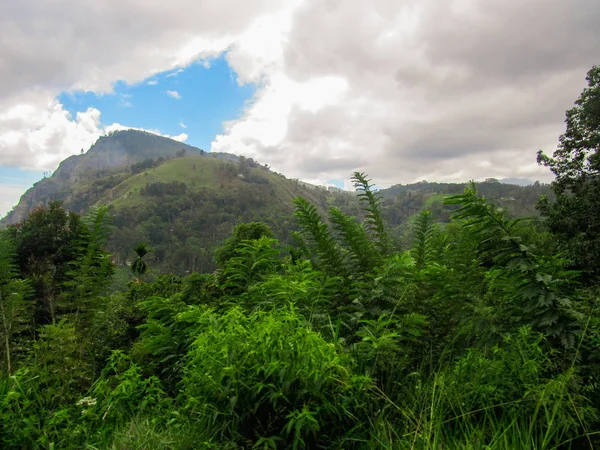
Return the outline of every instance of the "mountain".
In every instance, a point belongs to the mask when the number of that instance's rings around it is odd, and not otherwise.
[[[95,191],[124,179],[128,169],[133,165],[140,163],[140,167],[149,166],[152,161],[156,162],[175,157],[179,154],[200,155],[206,153],[198,148],[163,137],[137,130],[125,130],[114,132],[102,137],[85,153],[74,155],[62,161],[57,169],[52,175],[39,181],[23,195],[19,203],[0,223],[5,225],[19,222],[36,206],[54,200],[59,200],[71,205],[72,209],[78,212],[84,212],[94,201],[86,201],[81,199],[82,190],[89,199],[88,184],[93,183]],[[220,154],[221,158],[237,159],[235,155]]]
[[[162,137],[143,132],[129,130],[116,132],[101,138],[84,154],[66,158],[51,176],[40,181],[23,195],[18,205],[0,223],[0,227],[19,222],[35,207],[57,200],[62,202],[67,209],[84,214],[93,206],[107,205],[113,222],[109,248],[116,262],[124,266],[131,260],[133,247],[140,242],[146,242],[154,249],[152,265],[162,270],[176,273],[213,270],[213,250],[230,235],[235,225],[242,222],[261,221],[268,224],[282,243],[290,242],[295,223],[293,216],[293,199],[299,195],[312,202],[323,216],[332,205],[347,213],[360,217],[359,201],[353,193],[316,186],[275,173],[251,159],[224,153],[215,154]],[[384,216],[400,245],[409,243],[412,218],[423,208],[431,209],[434,219],[443,222],[448,221],[452,208],[443,204],[443,197],[461,192],[466,184],[454,183],[424,183],[398,185],[382,190]],[[515,216],[536,216],[535,206],[541,195],[550,193],[547,185],[520,186],[505,184],[491,179],[478,185],[479,191],[493,202],[507,209]]]
[[[408,223],[422,210],[426,208],[432,212],[434,220],[447,223],[454,208],[443,204],[444,197],[461,193],[468,183],[442,183],[423,181],[418,183],[404,185],[399,184],[380,191],[383,198],[383,215],[390,227],[392,234],[406,243]],[[495,205],[506,210],[511,217],[540,217],[536,207],[541,196],[545,195],[552,199],[553,195],[549,185],[537,183],[525,186],[504,183],[493,179],[489,179],[483,182],[476,183],[478,193]]]
[[[51,176],[38,182],[23,195],[18,205],[0,223],[0,227],[20,222],[34,207],[58,200],[69,210],[84,214],[93,206],[108,205],[113,224],[109,249],[118,263],[124,264],[131,259],[131,249],[139,242],[148,242],[154,249],[155,264],[160,264],[162,269],[177,272],[213,269],[212,254],[217,245],[230,235],[234,226],[241,222],[262,221],[271,226],[282,242],[287,241],[294,225],[292,200],[301,195],[317,205],[322,213],[329,203],[344,204],[344,200],[336,201],[334,197],[354,197],[348,193],[331,193],[323,188],[307,186],[276,173],[250,159],[224,153],[213,154],[169,139],[138,131],[117,132],[101,138],[84,154],[66,158]]]

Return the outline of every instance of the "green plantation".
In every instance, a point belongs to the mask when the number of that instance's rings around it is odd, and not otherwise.
[[[589,86],[568,116],[567,133],[554,157],[539,156],[557,175],[552,197],[544,196],[540,203],[541,219],[515,219],[480,193],[496,184],[470,185],[454,195],[435,195],[408,221],[390,220],[393,208],[363,173],[353,173],[356,196],[351,205],[325,207],[302,197],[288,200],[294,223],[281,241],[279,230],[261,221],[240,222],[212,255],[216,270],[192,270],[185,277],[153,267],[156,249],[142,238],[129,248],[128,265],[106,250],[116,226],[107,206],[92,207],[83,217],[52,201],[0,233],[0,448],[109,449],[583,449],[600,447],[600,317],[597,213],[600,203],[593,190],[598,176],[597,141],[575,142],[567,136],[598,136],[573,129],[590,124],[597,131],[591,93],[600,91],[599,68],[588,73]],[[167,166],[140,169],[122,188],[138,189],[137,195],[161,195],[161,189],[191,189],[170,184],[194,169],[183,154]],[[228,183],[245,183],[237,174]]]

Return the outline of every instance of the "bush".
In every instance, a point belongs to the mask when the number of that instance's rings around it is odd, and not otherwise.
[[[203,313],[198,319],[204,329],[196,338],[189,351],[182,388],[187,412],[219,442],[234,441],[239,445],[256,444],[268,446],[281,444],[286,448],[313,448],[317,445],[328,445],[343,438],[352,438],[358,428],[360,414],[367,391],[371,386],[371,379],[352,375],[348,358],[308,327],[293,309],[247,314],[239,308],[234,308],[220,316],[211,311]]]

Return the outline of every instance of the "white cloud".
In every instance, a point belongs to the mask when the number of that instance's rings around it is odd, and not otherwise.
[[[312,180],[347,179],[353,170],[365,170],[381,185],[422,180],[465,180],[473,178],[520,176],[550,180],[550,172],[534,163],[539,148],[552,152],[564,127],[564,111],[570,107],[585,84],[585,72],[595,63],[600,52],[600,7],[581,0],[568,4],[558,0],[544,1],[492,0],[488,2],[431,0],[399,2],[391,0],[355,2],[307,0],[278,26],[271,27],[268,47],[255,46],[250,38],[240,39],[227,56],[242,82],[261,82],[261,88],[240,119],[227,122],[224,134],[214,139],[212,150],[247,154],[293,177]],[[260,32],[250,28],[248,32],[260,40]],[[584,9],[587,14],[570,14]]]
[[[286,0],[248,0],[240,3],[236,0],[198,2],[176,0],[166,3],[161,0],[149,0],[141,3],[131,0],[103,0],[101,7],[94,3],[63,0],[64,8],[44,2],[17,2],[0,15],[1,40],[0,89],[0,164],[18,167],[49,167],[75,151],[89,147],[101,132],[97,119],[100,113],[88,110],[72,118],[55,99],[60,92],[76,90],[92,91],[98,94],[112,91],[113,84],[119,80],[132,84],[146,80],[150,86],[159,83],[153,75],[167,71],[176,75],[186,65],[198,59],[216,56],[226,50],[256,18],[281,8]],[[121,106],[126,107],[132,102],[124,98]]]
[[[169,96],[176,99],[180,99],[182,98],[180,94],[176,91],[172,90],[167,90],[166,92],[168,96]]]
[[[178,69],[166,75],[167,78],[176,77],[178,74],[183,72],[183,69],[181,68]]]
[[[26,188],[20,185],[0,184],[0,218],[4,217],[19,201],[20,198]]]
[[[0,113],[0,166],[17,167],[38,170],[54,170],[60,161],[74,154],[79,154],[82,150],[87,151],[100,135],[113,131],[133,128],[117,123],[105,127],[101,126],[101,111],[91,107],[73,117],[62,105],[47,93],[39,93],[39,95],[29,96]],[[187,140],[188,136],[184,133],[174,136],[164,134],[157,130],[141,130],[182,141]]]
[[[179,125],[181,128],[187,129],[187,126],[182,122],[180,122]]]
[[[166,137],[169,137],[174,140],[180,142],[184,142],[188,139],[188,135],[185,133],[180,133],[179,135],[171,136],[166,135]]]
[[[64,107],[47,93],[40,93],[13,104],[10,108],[0,112],[0,165],[42,170],[54,170],[60,160],[78,152],[82,149],[87,150],[102,132],[100,124],[100,111],[94,108],[89,108],[83,112],[78,112],[74,119]]]
[[[120,94],[120,106],[125,107],[131,107],[133,106],[130,100],[133,96],[130,94]]]
[[[113,123],[103,129],[103,134],[124,130],[134,130],[143,131],[149,133],[154,134],[175,140],[175,141],[184,142],[188,139],[188,135],[184,133],[177,135],[162,134],[160,130],[154,129],[148,129],[136,127],[132,127],[124,125],[117,123]]]
[[[565,2],[558,0],[491,0],[484,2],[472,0],[374,0],[367,2],[332,0],[209,0],[201,2],[149,0],[145,2],[105,0],[100,8],[96,3],[82,2],[60,9],[47,2],[18,2],[0,16],[2,65],[0,71],[0,165],[47,168],[95,140],[101,130],[99,111],[91,109],[72,118],[54,99],[60,91],[79,89],[109,93],[115,81],[158,83],[154,76],[165,71],[174,76],[193,61],[225,54],[240,83],[256,83],[256,94],[241,116],[226,123],[225,132],[213,140],[212,149],[247,154],[292,177],[316,180],[347,179],[352,170],[366,170],[380,185],[424,179],[439,180],[513,176],[548,179],[548,172],[534,164],[538,147],[552,152],[564,127],[563,117],[585,84],[585,72],[600,60],[600,5],[588,0]]]
[[[154,79],[147,81],[146,84],[149,85],[153,86],[158,84],[158,81]]]

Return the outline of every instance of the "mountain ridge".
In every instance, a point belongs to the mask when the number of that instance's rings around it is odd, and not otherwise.
[[[87,151],[80,154],[70,156],[62,161],[52,175],[37,182],[21,196],[18,204],[0,220],[0,227],[19,222],[24,219],[29,211],[40,205],[52,200],[66,201],[69,196],[68,189],[69,185],[91,179],[98,178],[98,174],[109,175],[113,172],[118,173],[127,167],[144,161],[174,158],[182,151],[186,154],[206,155],[205,150],[168,138],[143,131],[130,129],[116,131],[100,137]],[[235,161],[239,159],[236,155],[223,153],[210,153],[212,157],[226,160]]]
[[[260,221],[270,225],[282,244],[290,242],[295,225],[293,199],[300,196],[310,201],[324,218],[332,205],[351,215],[361,216],[358,197],[352,192],[312,185],[277,173],[249,158],[223,153],[215,154],[166,138],[129,129],[101,137],[85,154],[68,157],[51,176],[39,181],[21,197],[19,203],[0,223],[0,227],[21,222],[33,208],[60,200],[67,209],[84,215],[92,206],[107,205],[114,223],[109,246],[117,264],[125,265],[131,256],[131,250],[138,242],[146,242],[154,248],[155,263],[174,273],[215,268],[211,252],[230,235],[235,225],[243,222]],[[451,209],[443,204],[444,196],[462,192],[466,183],[435,183],[426,181],[409,185],[397,185],[381,190],[384,216],[398,240],[409,239],[412,218],[423,208],[429,208],[437,221],[448,221]],[[549,192],[548,186],[538,184],[526,187],[504,184],[492,179],[477,185],[482,193],[500,206],[511,210],[520,216],[536,216],[535,205],[540,196]]]

